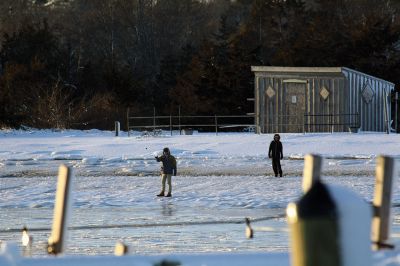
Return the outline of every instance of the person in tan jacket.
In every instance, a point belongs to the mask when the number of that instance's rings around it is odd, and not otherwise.
[[[169,197],[171,197],[172,188],[171,179],[172,175],[176,176],[177,172],[177,166],[175,157],[171,155],[169,148],[168,149],[167,147],[163,149],[163,155],[159,157],[160,156],[155,157],[157,161],[158,162],[162,162],[161,171],[162,183],[162,187],[161,192],[156,196],[160,197],[164,196]],[[167,180],[169,188],[169,189],[167,194],[165,196],[165,184]]]

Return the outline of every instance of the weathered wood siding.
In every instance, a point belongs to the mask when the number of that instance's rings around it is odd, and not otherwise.
[[[360,130],[365,131],[385,131],[385,107],[384,102],[386,98],[394,88],[394,84],[348,68],[299,68],[277,67],[251,67],[255,74],[255,111],[257,128],[260,133],[285,132],[307,132],[348,131],[348,123],[357,122],[349,120],[357,120],[355,114],[359,114]],[[389,113],[390,118],[390,102],[387,101]]]

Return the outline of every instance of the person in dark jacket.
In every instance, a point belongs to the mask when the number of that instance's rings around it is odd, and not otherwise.
[[[171,194],[172,190],[171,177],[172,175],[176,176],[177,172],[176,160],[174,156],[171,155],[169,148],[167,148],[167,147],[163,149],[163,155],[159,157],[160,156],[155,157],[157,161],[158,162],[162,162],[161,172],[162,182],[162,189],[160,193],[156,196],[163,197],[165,192],[165,184],[167,180],[169,188],[167,195],[165,195],[166,197],[170,197],[173,195]]]
[[[282,171],[281,167],[280,160],[283,159],[283,147],[281,142],[280,141],[280,136],[279,134],[275,134],[274,136],[274,140],[270,142],[269,150],[268,154],[269,158],[272,158],[272,164],[275,175],[277,177],[279,172],[280,177],[282,177]]]

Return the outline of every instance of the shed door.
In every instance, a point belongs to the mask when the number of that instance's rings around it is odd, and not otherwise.
[[[286,132],[303,132],[304,119],[305,109],[305,100],[306,84],[302,83],[287,83],[286,90],[285,98],[286,118]]]

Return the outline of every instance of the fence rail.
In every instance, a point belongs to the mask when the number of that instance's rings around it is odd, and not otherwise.
[[[151,129],[154,131],[164,129],[168,129],[172,135],[173,130],[179,130],[181,135],[182,130],[192,129],[210,129],[217,134],[220,129],[233,128],[249,128],[249,130],[254,130],[255,124],[254,115],[196,115],[198,116],[190,115],[171,115],[167,116],[163,115],[155,115],[155,111],[153,116],[130,116],[128,109],[127,114],[127,125],[128,137],[131,130],[147,130]]]
[[[178,130],[181,135],[183,130],[194,129],[213,131],[217,134],[221,129],[234,128],[238,129],[241,128],[251,131],[256,130],[256,115],[250,115],[160,115],[148,116],[130,116],[128,109],[127,114],[127,130],[129,136],[131,130],[148,131],[157,132],[157,130],[169,130],[172,136],[173,130]],[[270,118],[266,118],[266,128],[265,132],[283,132],[287,133],[294,132],[343,132],[348,130],[352,132],[357,131],[360,127],[360,115],[357,113],[345,113],[343,114],[316,114],[280,115]]]

